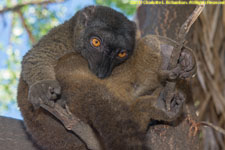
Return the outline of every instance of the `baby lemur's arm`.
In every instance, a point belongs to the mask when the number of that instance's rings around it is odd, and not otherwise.
[[[190,49],[186,48],[182,49],[181,54],[178,61],[177,67],[171,70],[168,70],[168,66],[173,49],[175,43],[163,37],[151,36],[147,36],[138,42],[137,48],[140,52],[148,54],[145,58],[143,54],[137,57],[138,62],[142,61],[142,66],[144,66],[148,69],[141,69],[142,73],[137,75],[137,77],[143,77],[139,78],[139,89],[137,87],[135,90],[137,98],[133,104],[133,111],[135,111],[137,115],[136,118],[138,122],[142,122],[141,127],[145,130],[147,126],[150,119],[168,122],[174,121],[182,114],[183,110],[183,105],[185,102],[186,97],[183,93],[187,93],[176,89],[170,93],[171,97],[166,96],[168,93],[164,87],[167,80],[171,80],[184,79],[192,76],[196,71],[196,65],[195,58],[193,54]],[[165,101],[170,101],[170,110],[167,110],[165,106]],[[149,80],[141,80],[144,76],[146,79],[146,75],[148,75]],[[159,85],[154,87],[154,84]],[[139,118],[143,118],[140,121]],[[157,60],[162,60],[158,62]],[[149,70],[148,72],[144,70]],[[150,58],[146,57],[151,56]]]

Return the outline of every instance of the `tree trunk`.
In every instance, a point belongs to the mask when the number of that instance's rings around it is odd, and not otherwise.
[[[196,54],[198,70],[197,71],[197,76],[193,82],[192,80],[192,90],[194,101],[198,107],[198,119],[210,122],[225,129],[225,63],[225,5],[207,5],[205,9],[196,22],[189,33],[188,40],[188,46],[192,48]],[[141,5],[138,10],[137,17],[141,34],[141,36],[148,34],[155,34],[169,37],[175,40],[181,25],[187,17],[193,10],[195,6],[187,5],[183,6],[171,5]],[[225,137],[220,133],[216,132],[210,128],[203,128],[202,132],[203,134],[203,149],[208,150],[212,150],[225,149]],[[186,133],[184,128],[187,128],[188,124],[182,125],[183,122],[175,128],[167,128],[167,132],[173,130],[177,134],[173,136],[172,141],[181,135],[183,138],[183,142],[188,142],[179,144],[178,147],[186,143],[192,144],[188,137],[183,136],[182,133]],[[191,113],[191,119],[195,119],[195,111],[193,103],[187,106]],[[164,143],[169,143],[171,139],[170,140],[167,136],[159,137],[151,135],[154,139],[164,138]],[[174,142],[171,149],[178,149]],[[155,132],[155,126],[153,130],[150,127],[150,132]],[[200,139],[196,138],[194,142],[198,143]],[[159,129],[163,131],[164,126],[160,126]]]

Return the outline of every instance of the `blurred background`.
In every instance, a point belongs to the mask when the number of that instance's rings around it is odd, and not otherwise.
[[[97,4],[109,6],[125,14],[128,18],[139,22],[140,32],[141,37],[147,34],[157,34],[167,36],[174,39],[176,36],[177,28],[181,25],[177,22],[183,23],[186,17],[193,9],[193,7],[188,10],[176,5],[170,8],[166,6],[161,7],[155,6],[131,5],[129,0],[41,0],[0,0],[0,115],[5,116],[22,119],[16,103],[16,92],[18,81],[20,74],[20,63],[23,56],[36,42],[52,28],[62,23],[76,13],[76,11],[88,5],[93,5]],[[225,128],[225,5],[211,5],[206,7],[192,28],[189,39],[189,46],[194,50],[197,60],[198,69],[197,74],[191,84],[192,93],[194,100],[194,104],[199,120],[210,122],[219,127]],[[225,136],[222,134],[210,128],[204,128],[202,131],[204,149],[209,150],[225,149]],[[167,7],[169,11],[178,11],[172,16],[168,15]]]

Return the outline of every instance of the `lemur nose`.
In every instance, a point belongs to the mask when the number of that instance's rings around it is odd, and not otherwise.
[[[105,73],[98,73],[100,72],[96,73],[96,76],[101,79],[105,78],[106,76],[107,78],[107,74]]]

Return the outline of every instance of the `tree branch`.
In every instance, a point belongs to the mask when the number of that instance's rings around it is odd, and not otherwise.
[[[1,150],[14,150],[18,149],[23,150],[39,150],[38,147],[34,146],[31,139],[29,137],[25,131],[25,128],[22,120],[19,120],[11,118],[0,116],[0,142]]]
[[[25,6],[32,5],[44,5],[54,3],[58,3],[66,1],[64,0],[51,0],[41,1],[35,0],[37,1],[25,2],[22,4],[18,4],[14,6],[10,7],[6,7],[1,10],[0,9],[0,14],[7,13],[5,12],[12,11],[18,11],[20,9]]]
[[[178,35],[177,42],[178,42],[175,47],[172,53],[168,69],[170,70],[176,67],[178,61],[181,53],[181,50],[184,46],[186,36],[188,33],[191,27],[203,10],[205,6],[205,4],[201,4],[203,5],[198,5],[192,13],[184,23],[181,27],[181,28]],[[170,101],[173,95],[170,93],[173,93],[174,90],[176,85],[176,82],[167,82],[166,86],[165,87],[166,106],[167,110],[170,110]]]
[[[30,41],[31,39],[32,44],[36,43],[35,37],[33,36],[32,32],[29,28],[26,22],[22,12],[20,11],[22,10],[18,10],[17,12],[21,21],[22,24],[28,34]]]
[[[223,133],[221,134],[225,135],[225,129],[222,128],[211,123],[203,121],[201,121],[201,122],[197,124],[207,126],[212,128],[218,132]]]

